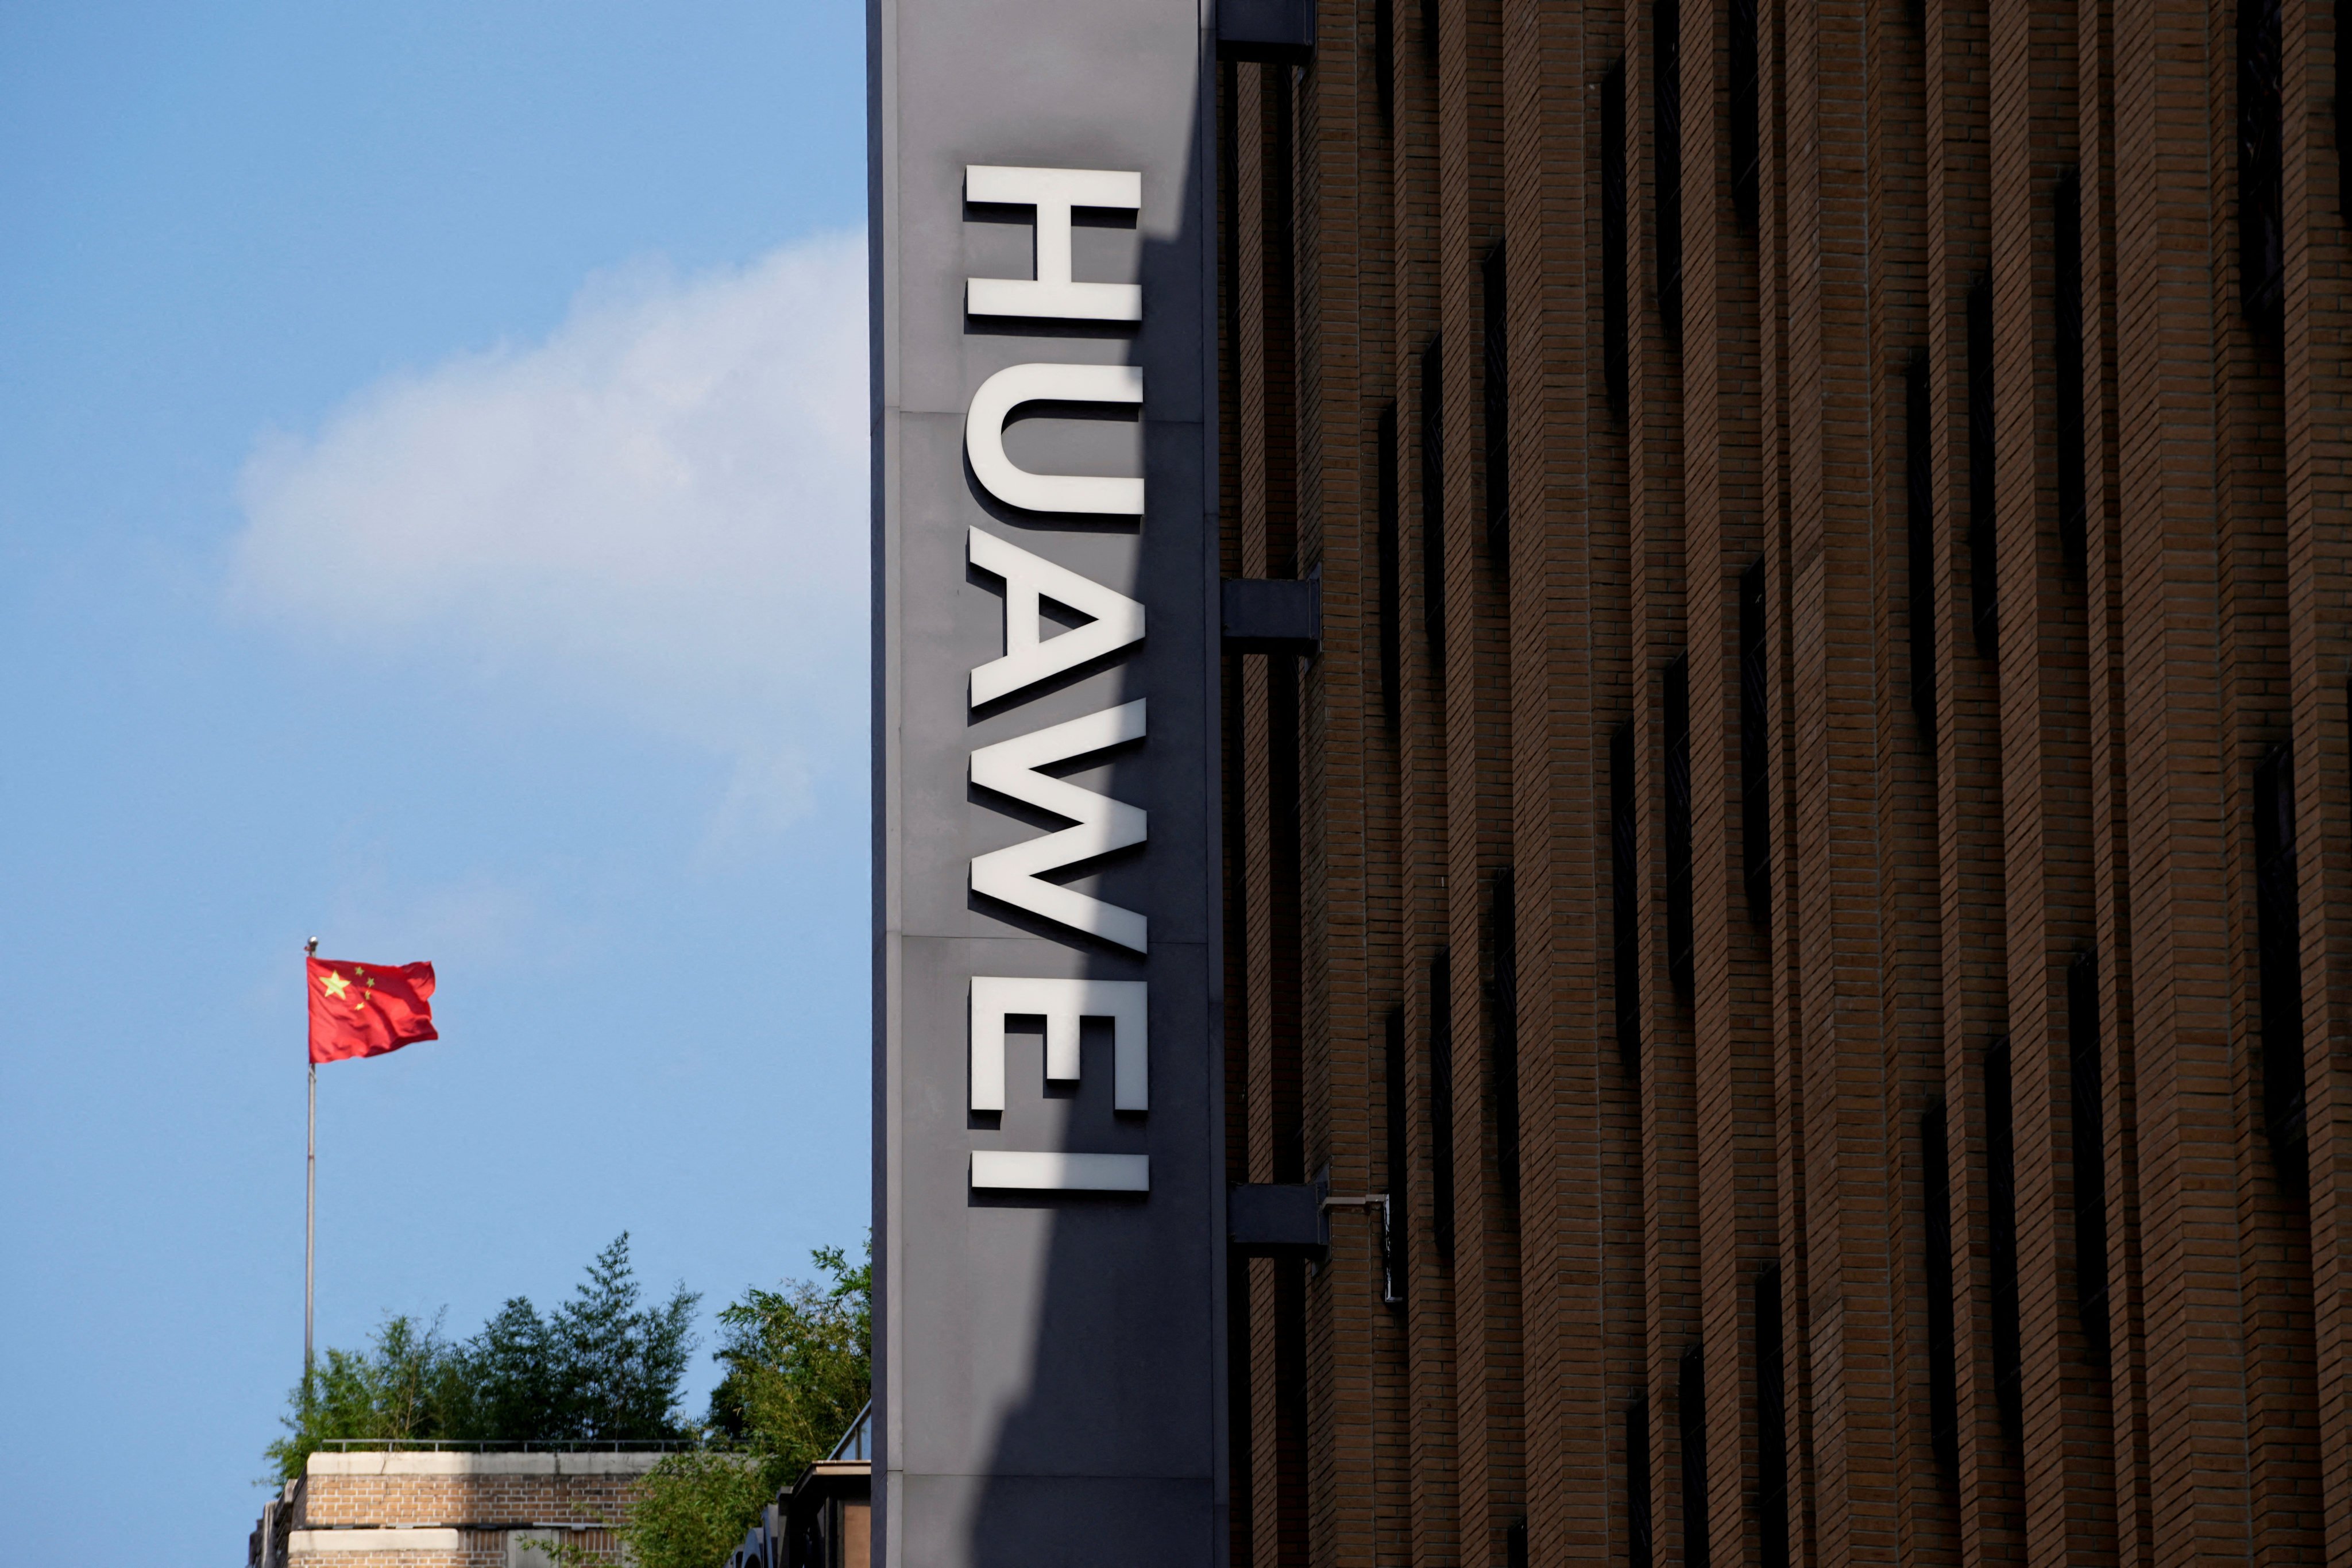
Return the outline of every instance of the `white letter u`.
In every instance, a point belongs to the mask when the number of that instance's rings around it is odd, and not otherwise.
[[[1143,397],[1142,374],[1139,366],[1041,363],[1014,364],[992,375],[974,394],[967,413],[966,452],[973,473],[992,496],[1008,505],[1038,511],[1140,516],[1144,510],[1143,479],[1035,474],[1014,466],[1003,450],[1003,430],[1013,410],[1022,404],[1044,401],[1140,405]]]

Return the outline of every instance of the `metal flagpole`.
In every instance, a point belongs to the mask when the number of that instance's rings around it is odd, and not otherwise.
[[[310,1062],[308,1068],[308,1133],[306,1157],[306,1248],[305,1275],[304,1374],[306,1391],[313,1364],[313,1332],[315,1286],[315,1152],[316,1132],[316,1063]],[[319,940],[312,936],[306,943],[306,958],[314,957]],[[308,977],[306,963],[305,989],[307,1013]]]

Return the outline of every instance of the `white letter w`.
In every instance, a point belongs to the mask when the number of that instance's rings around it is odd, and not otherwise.
[[[1147,951],[1147,917],[1041,879],[1043,874],[1146,841],[1147,812],[1036,770],[1145,737],[1145,700],[1138,700],[977,750],[971,755],[971,782],[1068,820],[1075,826],[973,858],[971,867],[971,889],[1066,926],[1141,952]]]

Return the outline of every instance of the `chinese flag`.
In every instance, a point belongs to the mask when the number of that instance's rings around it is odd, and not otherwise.
[[[391,966],[320,960],[306,959],[310,1002],[310,1059],[312,1064],[384,1054],[414,1042],[438,1038],[431,1019],[430,1002],[436,980],[429,962]]]

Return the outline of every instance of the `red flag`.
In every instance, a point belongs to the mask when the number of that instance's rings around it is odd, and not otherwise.
[[[382,1055],[414,1042],[438,1038],[431,1018],[430,1001],[436,981],[430,963],[387,966],[312,959],[306,960],[310,1001],[310,1061],[315,1063]]]

